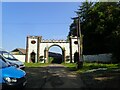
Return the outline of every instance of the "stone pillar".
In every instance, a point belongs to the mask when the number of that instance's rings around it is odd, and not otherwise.
[[[69,42],[70,48],[69,46],[70,50],[70,63],[72,63],[72,58],[73,60],[72,55],[72,46],[71,35],[69,38]]]
[[[46,48],[45,51],[45,63],[48,63],[48,48]]]
[[[66,51],[64,47],[62,50],[63,57],[62,55],[62,61],[63,59],[65,64],[66,62]]]
[[[29,49],[28,44],[28,39],[29,37],[27,35],[26,44],[26,53],[25,62],[29,63],[28,62],[28,47]]]
[[[66,50],[64,50],[64,63],[66,63]]]
[[[41,37],[39,36],[37,40],[37,62],[39,62],[40,58],[40,47]]]
[[[46,50],[46,63],[48,63],[48,50]]]

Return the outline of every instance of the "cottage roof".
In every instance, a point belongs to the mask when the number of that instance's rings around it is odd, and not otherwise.
[[[21,52],[22,54],[26,54],[26,49],[21,48],[17,48],[11,51],[12,52]]]

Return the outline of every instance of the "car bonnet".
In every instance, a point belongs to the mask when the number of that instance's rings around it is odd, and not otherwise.
[[[2,77],[7,77],[16,78],[20,78],[25,76],[26,74],[23,70],[15,68],[16,67],[11,66],[10,67],[2,68]]]

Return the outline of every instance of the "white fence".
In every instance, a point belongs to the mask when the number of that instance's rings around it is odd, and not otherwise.
[[[97,62],[95,61],[102,62],[110,62],[111,60],[111,58],[112,54],[100,54],[96,55],[83,55],[83,57],[84,61],[91,62]]]
[[[13,55],[14,57],[22,62],[25,62],[25,56],[27,55]]]

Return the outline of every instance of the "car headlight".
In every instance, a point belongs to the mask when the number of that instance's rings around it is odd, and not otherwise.
[[[6,81],[9,83],[13,83],[18,81],[17,80],[16,78],[11,78],[8,77],[4,78],[5,80]]]
[[[8,77],[7,77],[5,79],[7,82],[11,82],[11,79]]]
[[[13,82],[17,82],[17,80],[18,79],[14,78],[10,80]]]

